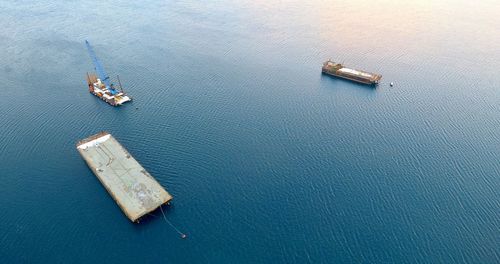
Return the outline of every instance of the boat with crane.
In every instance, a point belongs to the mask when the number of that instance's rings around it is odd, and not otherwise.
[[[90,43],[86,39],[85,43],[89,54],[93,62],[97,75],[92,73],[90,75],[87,71],[87,81],[89,92],[111,105],[114,106],[119,106],[123,104],[132,100],[132,98],[126,94],[123,90],[119,77],[117,75],[117,79],[119,84],[119,90],[115,88],[114,84],[111,82],[110,78],[105,71],[100,61],[97,57]]]

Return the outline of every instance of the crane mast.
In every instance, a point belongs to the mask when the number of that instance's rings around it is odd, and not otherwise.
[[[95,67],[95,69],[101,81],[105,84],[106,88],[110,91],[111,94],[115,95],[118,91],[114,89],[114,88],[111,83],[109,77],[105,71],[100,61],[97,57],[92,47],[88,41],[87,40],[85,41],[87,48],[87,49]]]

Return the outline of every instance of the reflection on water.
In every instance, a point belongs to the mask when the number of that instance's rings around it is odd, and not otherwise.
[[[0,255],[5,262],[78,262],[269,263],[384,263],[393,262],[498,263],[500,253],[497,246],[499,201],[500,109],[496,74],[500,64],[498,24],[500,8],[495,1],[295,1],[191,1],[101,2],[89,1],[12,2],[0,0],[0,84],[0,207],[3,211],[0,227]],[[75,141],[102,130],[110,131],[152,175],[174,195],[174,206],[166,213],[169,219],[190,236],[184,241],[160,219],[152,217],[139,226],[130,224],[75,150]],[[83,40],[89,39],[110,75],[119,74],[125,89],[135,100],[129,105],[114,109],[86,92],[85,72],[93,70]],[[379,86],[375,88],[321,75],[321,64],[328,58],[384,76]]]

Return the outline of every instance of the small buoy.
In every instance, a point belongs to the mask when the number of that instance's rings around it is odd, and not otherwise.
[[[136,107],[136,111],[137,110],[140,108]]]
[[[394,85],[393,81],[392,83],[391,81],[390,86],[393,87]]]
[[[188,237],[184,234],[182,234],[181,237],[183,239],[187,238]]]

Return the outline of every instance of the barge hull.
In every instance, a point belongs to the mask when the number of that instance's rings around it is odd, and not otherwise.
[[[381,75],[359,70],[349,68],[345,67],[341,64],[328,60],[323,65],[322,69],[322,73],[332,76],[345,79],[356,82],[364,84],[373,85],[377,85],[382,77]]]
[[[143,216],[148,213],[153,211],[163,204],[167,203],[172,200],[172,196],[137,162],[130,154],[113,136],[107,132],[101,132],[76,143],[77,149],[90,168],[99,180],[116,202],[125,214],[132,222],[136,222]]]
[[[322,73],[339,78],[341,78],[355,82],[369,85],[373,85],[378,84],[378,82],[374,82],[369,80],[361,79],[352,78],[350,77],[345,75],[341,75],[329,72],[325,70],[323,70]]]

